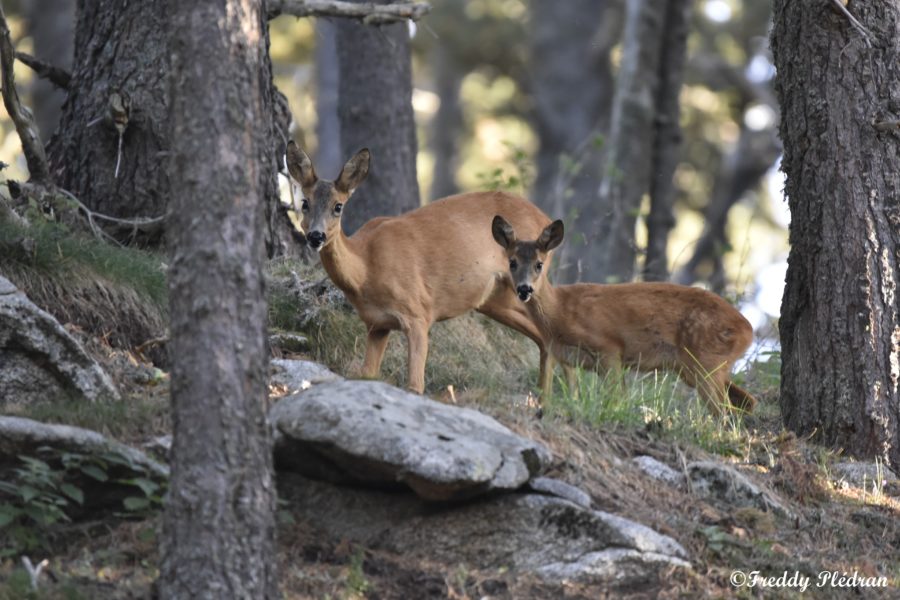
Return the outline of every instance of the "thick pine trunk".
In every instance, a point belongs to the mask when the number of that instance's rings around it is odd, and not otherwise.
[[[277,598],[274,509],[275,500],[270,439],[265,413],[266,401],[267,357],[262,268],[264,256],[265,196],[269,182],[268,170],[257,159],[271,144],[267,122],[273,106],[268,82],[264,12],[260,2],[251,0],[205,0],[198,2],[169,1],[167,10],[171,74],[161,82],[171,93],[170,152],[165,165],[172,179],[171,218],[169,233],[172,379],[171,386],[174,428],[171,480],[164,517],[160,589],[162,598]]]
[[[344,19],[337,23],[337,42],[339,62],[339,107],[341,146],[347,158],[365,146],[372,151],[372,164],[366,183],[358,189],[342,221],[347,232],[352,233],[371,218],[383,215],[395,215],[420,206],[420,199],[416,171],[417,140],[411,99],[412,93],[409,29],[406,23],[375,27],[362,24],[354,20]],[[378,0],[374,4],[387,4],[390,0]]]
[[[565,283],[577,282],[582,269],[596,257],[586,242],[590,226],[598,219],[596,193],[599,182],[601,151],[597,137],[606,133],[614,84],[609,55],[619,36],[619,28],[606,26],[605,20],[617,17],[609,2],[593,0],[531,0],[530,86],[534,105],[533,120],[540,144],[536,158],[537,171],[532,200],[549,214],[566,220],[567,242],[557,253],[554,281]]]
[[[144,0],[140,2],[122,2],[118,0],[78,0],[76,9],[75,54],[69,93],[63,107],[60,125],[48,148],[54,182],[78,197],[86,206],[100,213],[125,218],[158,216],[167,213],[169,199],[173,192],[164,166],[173,141],[169,139],[172,114],[166,80],[168,74],[166,0]],[[284,149],[285,143],[273,130],[272,115],[268,113],[261,122],[270,135],[270,146],[261,149],[257,159],[269,179],[267,186],[267,223],[272,230],[276,222],[271,216],[277,204],[276,148]],[[117,177],[119,134],[112,117],[110,103],[116,93],[130,103],[122,137],[121,160]],[[161,228],[146,234],[145,242],[156,243],[164,233]],[[275,252],[274,233],[269,231],[267,243],[270,253]],[[126,227],[117,232],[121,238],[128,239],[132,231]],[[270,73],[270,63],[268,56],[260,68]]]
[[[895,2],[851,2],[847,7],[872,35],[870,46],[845,15],[821,3],[775,0],[772,43],[777,71],[776,89],[782,109],[781,135],[784,146],[783,169],[787,176],[786,191],[791,212],[789,263],[780,326],[783,359],[781,401],[785,425],[802,435],[815,433],[818,440],[858,456],[886,458],[894,468],[900,466],[900,309],[897,290],[900,279],[900,139],[896,128],[881,130],[874,123],[900,119],[900,6]]]

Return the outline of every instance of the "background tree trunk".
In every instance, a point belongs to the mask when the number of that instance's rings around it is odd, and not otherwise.
[[[456,174],[458,167],[458,142],[464,126],[464,122],[460,100],[460,90],[464,71],[457,62],[453,52],[443,43],[438,43],[432,50],[435,90],[440,99],[440,104],[431,124],[430,133],[430,144],[434,157],[433,177],[429,197],[434,200],[458,193],[459,187],[456,181]]]
[[[591,261],[595,255],[586,244],[590,226],[598,219],[596,193],[599,182],[601,151],[600,136],[607,131],[610,105],[614,86],[609,53],[619,38],[619,28],[610,26],[609,19],[617,23],[619,12],[615,2],[591,0],[569,0],[565,2],[550,0],[532,0],[530,5],[531,41],[530,53],[531,67],[530,91],[533,102],[533,121],[540,143],[536,159],[537,173],[532,198],[546,213],[566,221],[567,242],[557,253],[554,281],[567,284],[578,280],[582,265]]]
[[[29,32],[33,40],[34,56],[64,69],[71,69],[74,49],[75,0],[31,0],[25,3]],[[31,105],[42,138],[45,142],[49,140],[54,132],[60,119],[61,107],[66,97],[65,91],[59,89],[48,81],[40,78],[35,78],[31,87]]]
[[[327,19],[319,18],[316,22],[316,41],[315,58],[316,80],[316,110],[317,118],[316,131],[318,146],[314,162],[315,167],[320,176],[329,179],[336,178],[348,156],[343,156],[340,133],[340,121],[338,115],[339,81],[339,67],[337,51],[336,25]]]
[[[900,272],[900,141],[896,128],[880,130],[874,122],[900,119],[900,6],[895,2],[851,3],[848,7],[872,35],[870,46],[844,14],[820,4],[775,0],[772,43],[777,71],[775,88],[782,108],[781,135],[784,145],[783,169],[787,176],[786,190],[791,212],[790,238],[791,248],[780,322],[782,353],[781,405],[786,426],[801,435],[815,433],[820,441],[859,456],[886,458],[894,468],[900,466],[900,308],[897,295]]]
[[[667,247],[669,233],[675,224],[673,209],[676,192],[673,176],[677,165],[682,141],[679,98],[683,82],[687,40],[689,29],[690,2],[686,0],[668,0],[663,35],[661,54],[658,67],[659,79],[656,101],[657,114],[654,125],[654,142],[649,193],[651,203],[647,221],[648,242],[643,273],[645,281],[664,281],[668,279],[668,264]]]
[[[636,219],[650,175],[656,97],[659,84],[658,74],[666,14],[667,3],[656,0],[636,0],[626,2],[626,16],[622,47],[623,56],[614,96],[609,140],[599,193],[599,219],[592,224],[592,250],[597,259],[585,266],[584,278],[589,281],[629,281],[633,278],[636,257],[635,236]]]
[[[372,151],[372,165],[366,182],[356,193],[342,221],[347,233],[352,233],[372,217],[383,215],[395,215],[420,206],[420,199],[416,171],[417,144],[414,117],[411,102],[412,93],[409,30],[406,23],[374,27],[344,18],[336,24],[339,65],[339,111],[342,149],[345,154],[344,160],[365,146]],[[390,0],[377,0],[374,4],[387,4]]]
[[[258,159],[272,145],[266,123],[273,108],[268,77],[265,11],[256,0],[210,0],[198,2],[171,1],[162,13],[171,21],[164,30],[171,35],[168,52],[172,59],[168,86],[172,119],[166,134],[171,141],[168,167],[172,178],[172,213],[170,228],[171,387],[174,428],[171,481],[164,518],[160,589],[162,598],[274,598],[278,595],[274,541],[275,495],[270,441],[265,412],[267,371],[262,265],[264,254],[265,197],[269,183],[269,171]]]

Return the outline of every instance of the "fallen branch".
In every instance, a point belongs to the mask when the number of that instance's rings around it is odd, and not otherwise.
[[[14,124],[21,141],[31,180],[45,185],[52,185],[48,161],[36,126],[30,112],[23,108],[16,91],[13,68],[15,57],[15,51],[11,40],[9,28],[4,13],[0,5],[0,81],[2,81],[2,96],[4,105]]]
[[[868,47],[872,48],[872,35],[864,25],[857,19],[849,11],[841,0],[832,0],[832,4],[848,19],[853,27],[860,33]]]
[[[125,219],[106,215],[92,211],[70,192],[61,188],[57,188],[57,191],[76,204],[78,208],[84,215],[89,227],[94,235],[99,239],[105,239],[121,246],[122,244],[112,236],[107,233],[95,223],[95,218],[131,228],[134,233],[139,232],[155,231],[165,220],[168,215],[163,215],[156,217],[142,217],[131,219]]]
[[[877,130],[882,131],[900,130],[900,120],[887,120],[883,121],[877,121],[872,124]]]
[[[380,25],[401,22],[409,20],[417,21],[424,17],[432,8],[428,3],[414,2],[390,4],[376,4],[371,2],[357,3],[339,0],[271,0],[268,5],[268,18],[272,19],[283,14],[291,15],[297,17],[333,17],[357,19],[368,25]]]
[[[68,91],[72,75],[64,69],[42,60],[24,52],[16,51],[15,58],[32,69],[38,76],[49,81],[57,87]]]

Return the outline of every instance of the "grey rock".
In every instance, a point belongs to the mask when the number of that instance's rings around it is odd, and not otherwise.
[[[270,383],[287,386],[289,394],[305,390],[313,385],[326,382],[343,380],[343,378],[330,370],[325,366],[315,362],[298,360],[275,359],[270,362]]]
[[[46,424],[20,417],[0,416],[0,480],[11,480],[10,470],[21,467],[20,455],[41,459],[56,469],[62,469],[61,458],[62,454],[81,455],[84,464],[101,465],[106,478],[103,482],[89,476],[83,471],[73,468],[68,471],[67,482],[71,483],[84,493],[84,504],[79,506],[73,504],[66,508],[67,514],[74,520],[90,519],[123,511],[123,499],[134,496],[142,497],[142,492],[133,486],[122,482],[140,477],[160,483],[169,477],[168,467],[153,460],[138,450],[108,438],[94,431],[64,425]]]
[[[632,460],[644,473],[653,478],[667,483],[674,486],[680,486],[684,484],[684,475],[658,460],[650,456],[644,455],[632,458]]]
[[[517,435],[493,419],[477,411],[443,404],[380,382],[343,380],[319,384],[306,391],[282,399],[269,412],[274,429],[276,466],[326,480],[387,486],[403,484],[428,500],[460,500],[488,492],[516,489],[541,472],[552,458],[543,445]]]
[[[277,332],[269,335],[269,345],[275,347],[294,353],[307,352],[310,350],[310,344],[308,338],[301,334],[286,332]]]
[[[703,496],[719,499],[731,506],[756,508],[763,511],[770,511],[785,517],[793,518],[793,514],[775,494],[757,485],[744,475],[732,467],[712,461],[701,461],[688,464],[687,469],[693,491]]]
[[[871,490],[874,486],[880,489],[885,485],[898,482],[897,475],[886,465],[873,462],[863,462],[843,461],[830,465],[830,471],[833,479],[839,483],[844,482],[853,487]]]
[[[53,316],[36,306],[8,280],[0,276],[0,402],[24,404],[47,399],[65,399],[93,401],[119,399],[119,394],[110,378]]]
[[[606,582],[616,585],[628,585],[657,579],[661,570],[690,567],[685,549],[674,540],[638,523],[605,512],[586,509],[564,499],[528,493],[513,493],[483,497],[463,504],[434,505],[407,493],[342,488],[290,474],[279,480],[279,487],[295,516],[313,523],[338,539],[347,539],[376,549],[428,558],[437,562],[481,569],[507,569],[538,574],[547,581],[560,582],[568,580]]]
[[[528,482],[527,489],[542,494],[554,496],[568,500],[579,506],[586,508],[590,508],[593,503],[589,494],[577,487],[557,479],[546,477],[535,477]]]

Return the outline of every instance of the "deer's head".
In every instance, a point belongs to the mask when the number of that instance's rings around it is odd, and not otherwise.
[[[519,241],[513,228],[502,216],[494,216],[492,224],[493,238],[506,250],[513,286],[520,300],[527,303],[538,288],[546,283],[545,266],[548,266],[551,251],[560,245],[564,236],[564,228],[562,220],[556,220],[545,228],[536,241]]]
[[[368,174],[370,159],[369,149],[362,149],[345,164],[337,178],[333,181],[319,179],[308,155],[292,141],[287,145],[286,160],[289,173],[300,185],[302,193],[299,206],[292,207],[302,214],[302,226],[309,246],[318,252],[340,234],[341,218],[344,206],[355,190],[364,180]]]

